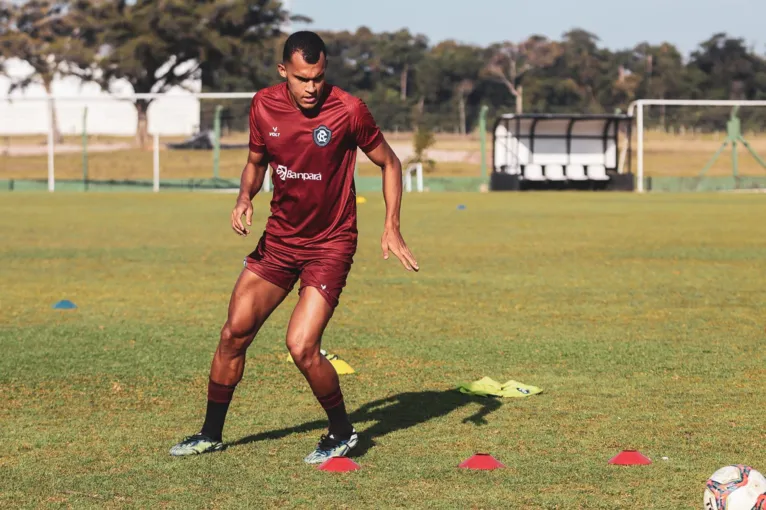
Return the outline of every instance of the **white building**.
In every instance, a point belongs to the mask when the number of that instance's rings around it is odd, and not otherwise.
[[[111,94],[105,92],[95,83],[85,82],[75,76],[57,77],[52,85],[59,130],[65,135],[82,134],[84,115],[87,107],[87,133],[93,134],[134,136],[136,132],[137,122],[137,112],[135,106],[129,101],[114,98]],[[12,83],[31,75],[33,70],[24,60],[10,59],[4,62],[4,74],[0,72],[0,135],[46,134],[49,128],[49,112],[46,92],[41,84],[35,83],[24,89],[8,93]],[[197,131],[200,118],[200,101],[189,92],[201,92],[201,81],[195,77],[184,84],[188,90],[176,87],[168,91],[165,96],[152,102],[148,112],[149,132],[164,135],[190,135]],[[115,95],[129,95],[134,92],[130,84],[123,80],[114,83],[111,89]]]

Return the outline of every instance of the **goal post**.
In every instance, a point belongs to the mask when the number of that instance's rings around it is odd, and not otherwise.
[[[700,126],[694,126],[694,118],[702,119],[706,111],[714,111],[716,115],[711,115],[707,117],[717,117],[714,122],[719,125],[725,122],[727,126],[716,128],[714,142],[715,146],[719,150],[704,154],[706,163],[700,166],[698,178],[705,174],[727,146],[732,149],[732,174],[737,178],[737,146],[741,145],[746,148],[758,163],[763,164],[762,160],[741,134],[738,113],[739,108],[766,107],[766,100],[705,100],[677,99],[641,99],[630,103],[628,110],[628,115],[636,120],[636,192],[641,193],[646,192],[645,183],[647,162],[647,132],[648,128],[647,113],[650,107],[660,107],[664,118],[665,113],[669,108],[697,108],[695,115],[687,115],[692,119],[690,127],[695,130]],[[766,110],[762,117],[755,120],[751,123],[766,128]],[[712,123],[711,118],[705,119]],[[720,137],[723,131],[725,137]]]

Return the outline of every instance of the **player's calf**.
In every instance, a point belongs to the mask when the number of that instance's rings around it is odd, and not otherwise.
[[[225,418],[235,390],[243,375],[247,350],[262,325],[288,294],[290,286],[280,287],[261,277],[251,270],[245,269],[241,273],[231,296],[227,320],[221,330],[219,340],[210,370],[207,392],[207,409],[204,423],[200,432],[184,439],[171,449],[171,455],[182,456],[217,451],[223,448],[222,434]]]
[[[170,454],[174,456],[186,456],[219,451],[223,449],[222,435],[225,419],[237,385],[241,381],[244,370],[246,350],[252,342],[257,331],[252,322],[247,325],[240,324],[237,328],[237,323],[228,320],[221,330],[219,343],[213,358],[207,390],[207,406],[204,423],[199,433],[189,436],[171,448]]]
[[[229,320],[221,331],[219,344],[214,355],[209,378],[206,415],[201,434],[218,442],[222,441],[222,433],[225,420],[235,389],[243,377],[247,349],[254,339],[256,332],[251,328],[234,328]]]
[[[333,313],[333,309],[318,289],[308,285],[304,290],[290,320],[286,341],[287,346],[298,368],[305,377],[317,399],[328,415],[330,436],[347,440],[353,433],[353,428],[349,420],[340,388],[338,375],[331,363],[320,353],[322,335]]]
[[[329,434],[340,439],[349,439],[353,432],[353,428],[348,416],[337,373],[331,363],[321,354],[318,342],[292,342],[288,339],[288,348],[297,366],[308,382],[316,398],[328,416],[329,426]]]
[[[253,340],[257,332],[257,327],[239,325],[228,320],[221,330],[219,343],[215,352],[211,369],[211,379],[221,384],[235,386],[241,380],[244,370],[246,352]]]

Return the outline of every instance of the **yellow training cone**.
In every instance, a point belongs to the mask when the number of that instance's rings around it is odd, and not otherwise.
[[[332,359],[330,361],[339,375],[351,374],[355,373],[354,369],[346,362],[340,359]]]

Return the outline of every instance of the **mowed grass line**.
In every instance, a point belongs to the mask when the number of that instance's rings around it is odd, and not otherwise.
[[[762,391],[766,252],[762,240],[766,201],[757,195],[507,194],[412,194],[403,201],[403,232],[423,268],[418,274],[407,274],[395,260],[381,260],[379,242],[385,206],[374,193],[359,207],[361,240],[355,264],[324,344],[359,371],[341,378],[349,409],[364,439],[358,460],[363,471],[344,475],[321,473],[301,462],[325,427],[325,417],[296,368],[285,360],[284,335],[295,294],[274,314],[248,352],[248,364],[225,427],[226,453],[176,460],[166,454],[173,442],[197,430],[203,419],[207,373],[233,282],[257,238],[239,239],[227,225],[233,196],[190,194],[11,194],[1,200],[0,292],[0,435],[6,448],[0,454],[0,505],[5,507],[352,508],[700,508],[704,480],[719,466],[740,461],[766,470],[762,410],[766,401]],[[494,400],[461,396],[454,386],[484,376],[542,386],[544,393],[527,399]],[[455,466],[476,451],[489,451],[509,467],[495,472],[464,472]],[[609,458],[624,448],[637,448],[655,461],[650,467],[624,468],[606,465]],[[256,198],[254,230],[259,234],[268,206],[267,197]],[[74,300],[81,308],[63,313],[49,308],[62,297]]]

